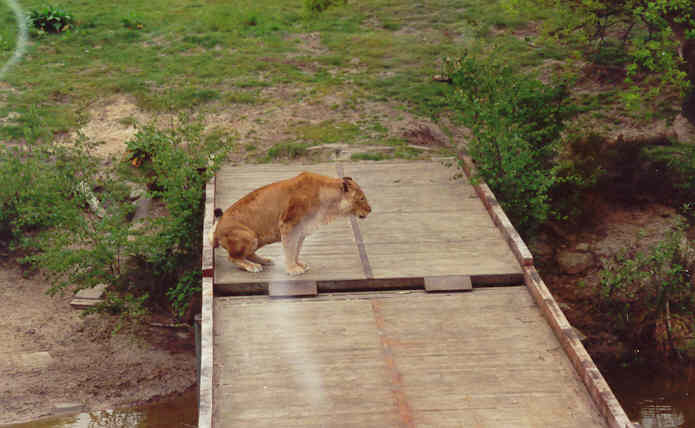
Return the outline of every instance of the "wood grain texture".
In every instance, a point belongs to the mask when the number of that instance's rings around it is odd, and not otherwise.
[[[331,426],[342,427],[449,427],[460,426],[499,427],[602,427],[606,425],[559,343],[524,286],[482,289],[467,293],[422,294],[368,293],[346,297],[336,295],[305,299],[272,300],[262,297],[230,297],[215,299],[217,370],[215,427]]]
[[[203,276],[208,277],[213,275],[214,267],[214,250],[211,245],[210,237],[213,230],[215,202],[215,194],[216,178],[213,176],[209,182],[205,185],[205,206],[203,224],[202,264],[202,268]]]
[[[218,174],[218,188],[216,192],[216,206],[228,207],[250,190],[279,179],[291,177],[303,169],[335,176],[351,176],[360,184],[372,206],[373,212],[364,220],[350,221],[342,219],[321,228],[305,242],[301,256],[312,268],[302,279],[321,281],[354,280],[356,286],[364,288],[358,281],[377,279],[450,275],[514,275],[521,279],[521,267],[475,191],[451,160],[415,162],[318,164],[305,166],[278,165],[227,167]],[[260,250],[260,254],[276,259],[277,265],[258,275],[241,271],[227,261],[223,249],[216,252],[215,282],[227,289],[234,284],[265,283],[285,276],[280,245],[275,244]]]
[[[460,275],[462,276],[451,275],[446,276],[437,276],[424,278],[424,282],[425,290],[429,292],[458,291],[472,291],[472,282],[470,276]]]
[[[200,368],[199,393],[198,428],[211,428],[217,425],[213,425],[214,404],[213,400],[214,354],[214,342],[213,334],[214,328],[213,321],[214,317],[213,296],[213,283],[211,277],[205,277],[202,281],[201,338],[201,355]]]
[[[561,344],[599,409],[604,416],[611,428],[631,428],[632,424],[607,383],[582,344],[572,327],[535,268],[535,267],[524,267],[525,281],[531,295],[535,300]]]

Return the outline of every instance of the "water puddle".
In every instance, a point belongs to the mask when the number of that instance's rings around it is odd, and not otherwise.
[[[627,368],[613,368],[604,372],[607,381],[631,420],[641,423],[642,428],[695,428],[695,367],[688,368],[677,374],[663,373],[647,368],[629,367]]]
[[[49,418],[20,424],[2,425],[2,428],[95,428],[99,427],[120,428],[191,428],[197,427],[197,394],[194,390],[160,403],[121,409],[90,412],[74,415]]]

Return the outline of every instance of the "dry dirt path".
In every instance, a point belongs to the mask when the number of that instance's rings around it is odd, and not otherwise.
[[[195,359],[193,334],[185,330],[175,330],[142,326],[138,331],[112,335],[110,329],[114,321],[107,316],[80,317],[80,311],[70,308],[70,295],[51,297],[45,294],[48,285],[37,275],[31,278],[23,278],[20,269],[7,262],[0,265],[0,374],[0,424],[24,421],[54,414],[67,404],[70,409],[79,404],[85,409],[107,409],[119,405],[150,400],[186,390],[195,383]]]

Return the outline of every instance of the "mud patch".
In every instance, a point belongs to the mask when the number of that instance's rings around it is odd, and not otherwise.
[[[117,95],[100,101],[88,110],[89,122],[78,131],[91,141],[100,143],[95,150],[95,154],[103,159],[122,155],[126,150],[126,142],[132,138],[137,131],[136,124],[148,123],[150,116],[141,110],[129,96]]]
[[[88,409],[105,409],[127,404],[146,401],[185,390],[195,383],[195,359],[193,334],[184,329],[184,338],[176,335],[183,332],[145,326],[136,334],[110,334],[114,321],[107,317],[81,317],[79,312],[69,307],[70,295],[51,297],[46,295],[47,284],[40,277],[24,278],[18,267],[0,264],[0,311],[3,315],[3,321],[0,325],[0,341],[3,345],[0,360],[18,362],[14,364],[0,364],[0,424],[31,420],[54,414],[58,403],[76,402]]]

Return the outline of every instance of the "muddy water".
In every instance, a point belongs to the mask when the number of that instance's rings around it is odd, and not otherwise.
[[[632,421],[640,422],[642,428],[695,428],[695,366],[676,373],[666,373],[646,367],[630,367],[601,370],[621,404]]]
[[[2,425],[1,428],[95,428],[99,427],[118,428],[192,428],[197,426],[197,395],[195,390],[160,403],[115,410],[99,411],[61,417],[44,419],[37,421],[20,424]]]

